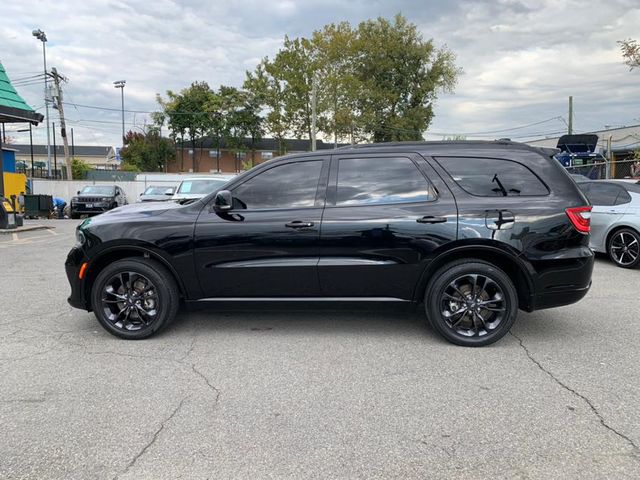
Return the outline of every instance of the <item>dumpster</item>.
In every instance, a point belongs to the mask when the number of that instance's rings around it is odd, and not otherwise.
[[[53,209],[53,199],[51,195],[42,195],[26,194],[24,197],[24,216],[28,218],[44,217],[48,217]]]

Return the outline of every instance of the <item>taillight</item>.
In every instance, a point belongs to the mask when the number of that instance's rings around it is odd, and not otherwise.
[[[586,234],[590,232],[590,226],[591,214],[592,206],[584,206],[582,207],[577,207],[567,208],[565,211],[573,226],[578,232]]]

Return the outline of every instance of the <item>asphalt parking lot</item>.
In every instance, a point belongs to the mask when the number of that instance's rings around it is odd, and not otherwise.
[[[63,267],[77,221],[45,221],[56,229],[0,236],[0,478],[69,479],[110,478],[537,478],[638,478],[640,474],[640,270],[621,270],[602,258],[597,260],[592,291],[577,305],[529,314],[521,313],[512,333],[493,346],[476,350],[447,344],[425,325],[421,312],[394,308],[280,307],[276,309],[223,308],[181,313],[173,324],[153,339],[137,342],[121,341],[103,331],[92,314],[70,308],[66,301],[69,289]]]

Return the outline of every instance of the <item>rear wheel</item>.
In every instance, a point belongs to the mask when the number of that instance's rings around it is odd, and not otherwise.
[[[625,268],[633,268],[640,264],[640,234],[634,230],[627,228],[616,231],[610,238],[607,247],[607,251],[610,258],[619,266]]]
[[[172,321],[177,312],[179,304],[179,295],[177,286],[172,276],[164,266],[157,262],[149,259],[131,258],[117,261],[104,268],[97,277],[93,285],[91,295],[93,311],[101,324],[110,334],[127,339],[141,339],[149,337]]]
[[[483,346],[496,342],[508,332],[516,319],[518,308],[518,296],[512,281],[502,270],[491,264],[480,260],[470,259],[450,263],[438,270],[431,279],[425,295],[425,307],[428,319],[433,328],[446,339],[455,344],[465,346]]]

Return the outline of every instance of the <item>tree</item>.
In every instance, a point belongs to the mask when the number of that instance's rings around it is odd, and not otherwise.
[[[91,169],[90,165],[83,160],[79,158],[73,157],[71,163],[72,175],[73,179],[82,179],[86,178],[86,175]]]
[[[163,108],[164,113],[169,122],[169,127],[177,139],[178,133],[182,141],[187,134],[194,152],[192,167],[195,172],[199,170],[199,160],[196,154],[196,139],[201,138],[211,129],[211,118],[205,108],[210,99],[213,92],[206,82],[194,82],[177,94],[172,91],[167,91],[167,101],[158,95],[157,100]],[[184,169],[184,158],[182,158],[182,169]]]
[[[616,42],[620,45],[623,57],[625,60],[625,64],[629,66],[631,71],[635,68],[640,68],[640,44],[638,44],[636,40],[630,39],[625,40]]]
[[[161,137],[159,127],[152,126],[147,128],[142,132],[136,132],[130,131],[125,134],[125,145],[121,152],[121,156],[123,160],[123,169],[131,171],[145,171],[149,172],[158,171],[163,171],[168,161],[174,157],[174,149],[171,140]]]
[[[317,126],[324,134],[339,138],[350,138],[352,142],[364,139],[380,141],[421,139],[433,118],[433,107],[439,92],[453,90],[461,70],[455,66],[455,55],[445,47],[437,49],[431,40],[425,41],[415,26],[399,14],[391,21],[381,18],[362,22],[355,29],[348,23],[331,24],[313,33],[311,39],[285,37],[282,47],[272,61],[265,57],[253,73],[247,73],[245,88],[254,93],[267,111],[264,125],[274,136],[289,133],[299,138],[307,135],[311,140],[311,94],[314,81],[317,87]]]

